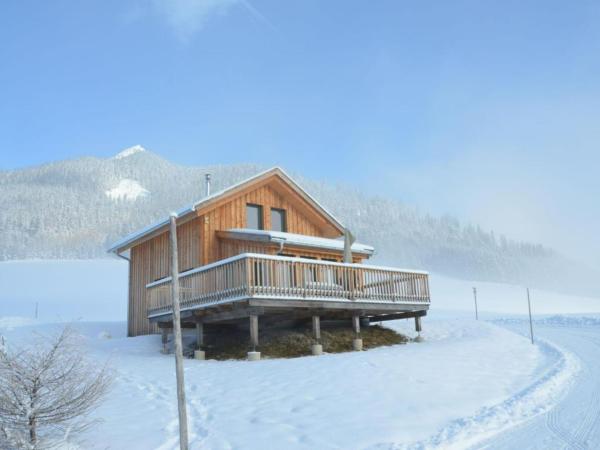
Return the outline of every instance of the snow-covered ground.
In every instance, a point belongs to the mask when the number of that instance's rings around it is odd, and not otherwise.
[[[541,339],[531,346],[527,335],[528,325],[518,314],[527,313],[524,288],[488,283],[469,283],[433,275],[432,280],[433,309],[424,321],[424,341],[361,352],[252,363],[243,361],[185,361],[185,368],[192,448],[292,448],[306,449],[495,448],[594,448],[600,445],[599,391],[596,381],[600,375],[599,355],[600,331],[600,299],[589,299],[532,291],[534,314],[556,314],[537,318],[535,329]],[[87,434],[85,448],[178,449],[173,356],[159,354],[159,336],[125,338],[126,287],[127,265],[120,261],[37,261],[0,263],[0,333],[6,337],[8,346],[17,346],[31,338],[33,332],[50,332],[61,325],[48,323],[80,319],[76,325],[85,336],[90,357],[100,362],[108,361],[116,372],[114,389],[95,415],[104,421]],[[480,310],[486,321],[473,319],[472,286],[477,286]],[[396,321],[385,324],[413,336],[412,321]],[[24,283],[27,274],[43,281],[33,286]],[[39,302],[39,320],[34,319],[35,302]]]
[[[131,201],[135,200],[140,197],[144,197],[150,194],[150,192],[142,186],[138,181],[130,179],[122,179],[116,186],[110,189],[105,191],[106,196],[114,200],[127,200]]]

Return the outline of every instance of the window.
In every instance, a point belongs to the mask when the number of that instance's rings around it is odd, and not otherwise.
[[[247,204],[246,208],[247,222],[247,228],[254,229],[263,230],[263,221],[262,206],[253,204]]]
[[[287,231],[286,226],[286,211],[282,209],[271,208],[271,230],[276,231],[285,232]]]

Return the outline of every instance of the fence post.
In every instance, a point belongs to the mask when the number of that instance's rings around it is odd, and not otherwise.
[[[473,287],[474,302],[475,310],[475,317],[477,321],[478,319],[478,313],[477,296],[477,288],[475,287]]]
[[[529,319],[530,329],[531,343],[534,344],[534,339],[532,321],[531,306],[530,295],[530,291],[528,287],[527,290],[527,295],[528,305]]]

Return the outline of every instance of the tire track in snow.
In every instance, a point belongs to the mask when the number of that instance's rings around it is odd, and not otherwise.
[[[504,449],[525,448],[546,450],[550,448],[555,449],[599,449],[600,429],[600,386],[597,380],[600,373],[600,338],[600,329],[596,327],[562,327],[549,325],[548,328],[542,328],[542,333],[550,340],[570,349],[577,357],[582,367],[572,383],[572,387],[555,407],[542,416],[509,430],[494,438],[488,439],[485,445],[475,448]]]
[[[566,410],[565,406],[560,404],[553,408],[547,413],[545,424],[548,430],[565,444],[567,449],[584,450],[588,449],[586,442],[589,436],[594,429],[594,424],[600,420],[600,391],[596,389],[591,393],[592,397],[586,406],[583,418],[575,429],[572,434],[560,424],[560,415]],[[576,338],[582,338],[594,344],[594,346],[599,346],[600,344],[597,340],[577,334]],[[588,371],[589,362],[581,362],[585,365],[581,371]]]
[[[596,388],[593,392],[593,397],[588,403],[585,419],[580,424],[580,425],[576,431],[576,438],[581,442],[582,448],[587,449],[587,442],[592,432],[597,428],[600,423],[600,389]],[[591,343],[597,348],[600,349],[600,340],[588,336],[582,335],[581,337]],[[596,360],[591,361],[597,364]],[[588,361],[588,365],[592,362]]]
[[[442,429],[430,439],[424,441],[408,444],[398,444],[389,448],[397,450],[415,450],[440,448],[447,449],[463,449],[475,447],[484,440],[548,411],[555,405],[549,401],[556,401],[556,397],[563,396],[570,385],[570,379],[580,370],[579,361],[572,353],[544,340],[538,340],[538,344],[545,352],[556,356],[557,360],[547,372],[526,388],[499,404],[483,408],[473,416],[457,419]],[[582,448],[572,438],[558,430],[560,440],[573,446],[578,450]]]

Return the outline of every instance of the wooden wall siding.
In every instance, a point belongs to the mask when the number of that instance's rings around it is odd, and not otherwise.
[[[263,223],[266,230],[270,229],[270,207],[286,210],[287,232],[322,237],[335,237],[339,234],[315,212],[308,211],[305,201],[280,182],[272,181],[267,183],[260,184],[227,200],[201,215],[178,226],[179,267],[181,271],[207,264],[231,256],[246,252],[276,254],[280,247],[241,241],[237,242],[222,240],[217,237],[217,231],[246,227],[246,203],[263,205]],[[147,320],[147,312],[149,295],[145,286],[149,283],[168,276],[170,272],[168,229],[132,247],[131,258],[128,328],[129,335],[134,336],[159,332],[158,328]],[[333,253],[297,249],[292,252],[286,249],[285,253],[322,259],[327,258],[341,260],[341,256]],[[355,262],[360,262],[363,258],[355,255]]]
[[[160,332],[156,325],[149,322],[147,318],[147,308],[149,299],[146,287],[148,283],[170,275],[170,266],[168,232],[166,232],[131,248],[130,281],[128,316],[128,335],[133,336],[156,333]],[[195,219],[178,226],[179,270],[183,271],[201,265],[200,224],[199,219]]]
[[[151,281],[152,274],[151,259],[151,241],[147,241],[131,249],[131,268],[130,275],[131,277],[130,302],[128,310],[128,335],[133,336],[156,333],[159,331],[157,326],[148,321],[146,312],[147,304],[146,298],[147,294],[146,284]]]
[[[262,205],[263,209],[263,223],[266,230],[271,230],[270,213],[270,208],[284,209],[286,212],[287,232],[313,236],[324,236],[324,232],[321,227],[301,212],[294,197],[285,198],[277,191],[268,185],[263,185],[232,199],[201,216],[203,224],[203,235],[209,237],[203,241],[203,264],[208,264],[223,258],[222,254],[229,254],[229,252],[220,248],[221,242],[216,236],[217,231],[246,227],[246,207],[247,203]]]

